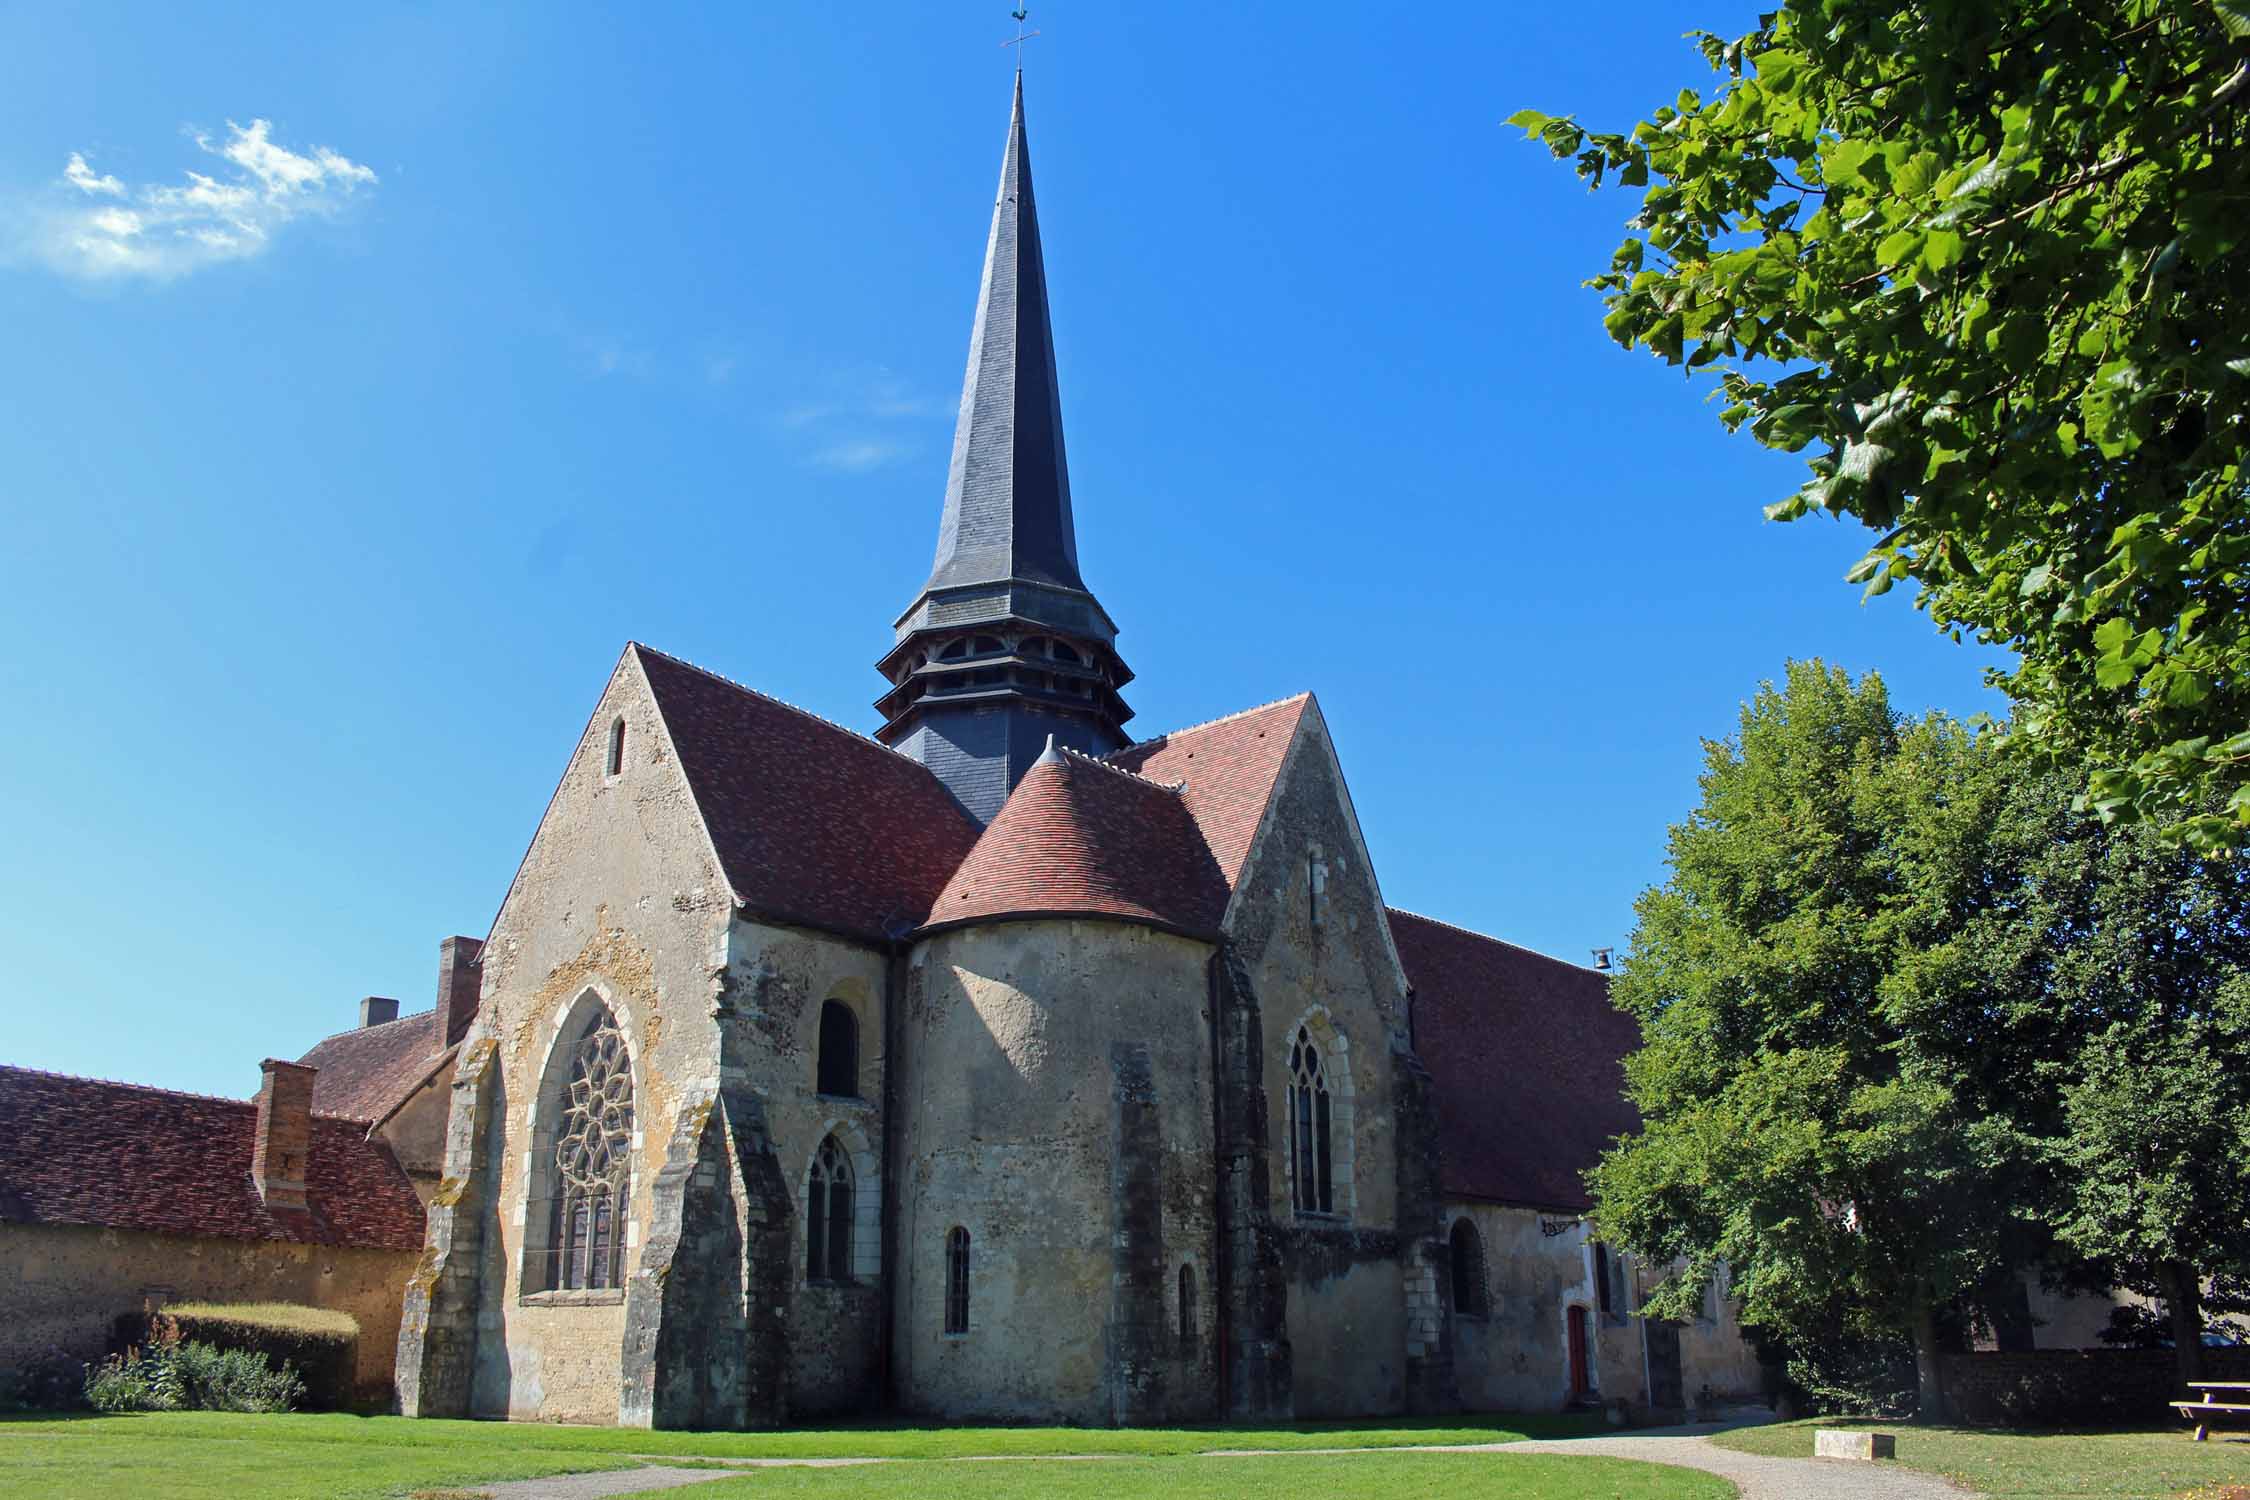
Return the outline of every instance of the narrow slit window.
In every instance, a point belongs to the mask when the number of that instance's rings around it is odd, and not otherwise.
[[[1193,1357],[1196,1352],[1198,1329],[1196,1279],[1193,1266],[1182,1263],[1178,1277],[1178,1302],[1177,1317],[1179,1352],[1185,1357]]]
[[[1463,1218],[1455,1222],[1450,1237],[1450,1258],[1454,1310],[1459,1316],[1484,1317],[1489,1314],[1489,1296],[1485,1260],[1480,1236],[1470,1219]]]
[[[949,1334],[965,1334],[969,1327],[970,1234],[964,1227],[956,1226],[949,1231],[946,1243],[947,1271],[945,1311],[945,1332]]]
[[[624,767],[625,750],[627,729],[624,718],[620,716],[614,720],[610,730],[607,759],[607,775],[614,777],[620,775]]]
[[[858,1024],[852,1010],[840,1001],[831,1000],[823,1003],[819,1025],[819,1050],[816,1071],[817,1091],[826,1096],[859,1097]]]

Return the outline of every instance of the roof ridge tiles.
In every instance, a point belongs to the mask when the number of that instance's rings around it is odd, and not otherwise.
[[[1186,785],[1185,779],[1175,782],[1163,782],[1119,766],[1109,764],[1106,758],[1088,754],[1071,747],[1057,744],[1055,748],[1061,755],[1112,775],[1123,777],[1175,795],[1180,794]]]
[[[342,1038],[376,1032],[417,1022],[426,1024],[430,1022],[435,1012],[435,1006],[428,1009],[398,1016],[389,1021],[367,1026],[349,1027],[321,1038],[314,1044],[314,1048]]]
[[[1106,760],[1142,749],[1179,736],[1219,726],[1245,717],[1313,697],[1312,691],[1308,689],[1210,719],[1172,729],[1106,753],[1101,759]]]
[[[255,1109],[257,1101],[255,1097],[247,1099],[201,1093],[88,1075],[80,1075],[10,1064],[0,1064],[0,1074],[12,1073],[74,1084],[90,1084],[147,1094],[219,1104],[246,1109]],[[364,1118],[315,1110],[311,1112],[313,1118],[363,1125],[369,1122]]]
[[[1599,970],[1502,938],[1422,913],[1396,906],[1387,906],[1386,911],[1394,915],[1402,915],[1544,960],[1589,973],[1607,976],[1607,971]]]
[[[805,708],[756,689],[711,669],[637,640],[628,642],[631,648],[654,655],[750,696],[843,734],[852,741],[919,767],[923,764],[911,756],[883,744],[871,736],[843,725]]]

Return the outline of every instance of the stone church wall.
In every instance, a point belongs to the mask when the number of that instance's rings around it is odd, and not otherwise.
[[[1584,1309],[1592,1397],[1604,1402],[1624,1400],[1637,1416],[1651,1414],[1651,1353],[1641,1319],[1629,1315],[1660,1277],[1628,1257],[1616,1257],[1612,1266],[1611,1311],[1602,1312],[1588,1225],[1576,1216],[1488,1204],[1452,1203],[1447,1206],[1447,1224],[1465,1216],[1476,1228],[1486,1269],[1488,1312],[1482,1316],[1465,1314],[1455,1299],[1449,1316],[1454,1368],[1464,1406],[1475,1411],[1545,1411],[1561,1409],[1572,1398],[1567,1341],[1569,1309]],[[1677,1410],[1715,1400],[1759,1397],[1763,1387],[1761,1369],[1726,1298],[1707,1298],[1706,1315],[1678,1327],[1680,1374]]]
[[[1294,1413],[1305,1418],[1399,1412],[1414,1402],[1445,1405],[1444,1379],[1429,1363],[1443,1358],[1428,1257],[1436,1227],[1433,1136],[1417,1101],[1419,1068],[1407,1052],[1404,978],[1392,952],[1381,897],[1318,711],[1308,710],[1229,913],[1229,941],[1254,994],[1264,1039],[1258,1081],[1267,1113],[1266,1190],[1270,1249],[1281,1260]],[[1333,1142],[1334,1212],[1326,1215],[1292,1209],[1287,1095],[1289,1055],[1301,1028],[1320,1048],[1338,1115],[1350,1121]]]
[[[165,1301],[291,1302],[333,1309],[356,1317],[361,1327],[355,1384],[364,1395],[377,1400],[389,1393],[403,1286],[416,1258],[414,1251],[332,1247],[292,1242],[179,1236],[71,1225],[12,1225],[0,1232],[0,1370],[56,1349],[89,1361],[103,1354],[118,1316],[140,1312],[152,1293]]]
[[[426,1207],[442,1178],[453,1068],[450,1062],[380,1125],[377,1135],[389,1146]]]
[[[1207,998],[1210,945],[1136,926],[1102,921],[1036,919],[940,932],[916,947],[907,976],[900,1105],[902,1179],[895,1362],[899,1398],[908,1411],[944,1418],[1149,1422],[1210,1416],[1218,1405],[1211,1350],[1214,1167]],[[968,1332],[946,1333],[947,1237],[957,1225],[970,1233]],[[1193,1267],[1197,1304],[1193,1339],[1184,1339],[1178,1306],[1181,1265]]]
[[[489,1136],[454,1130],[433,1223],[452,1212],[445,1200],[468,1190],[462,1207],[478,1216],[470,1228],[476,1254],[473,1324],[461,1324],[465,1309],[432,1304],[430,1319],[451,1322],[475,1344],[466,1415],[614,1423],[620,1415],[624,1291],[547,1291],[544,1276],[555,1125],[561,1114],[558,1039],[573,1039],[596,1001],[608,1007],[628,1039],[634,1082],[633,1166],[625,1261],[628,1282],[639,1265],[656,1179],[681,1112],[717,1087],[716,973],[726,960],[731,901],[637,667],[629,659],[609,684],[525,858],[483,954],[483,1000],[461,1056],[491,1043],[497,1068]],[[613,777],[606,766],[610,724],[621,714],[627,725],[625,766]],[[451,1285],[426,1256],[422,1284]]]
[[[880,950],[834,936],[736,919],[731,933],[723,999],[732,1011],[729,1053],[744,1083],[762,1097],[773,1156],[791,1201],[777,1206],[789,1222],[788,1256],[781,1279],[788,1303],[780,1347],[752,1351],[752,1358],[771,1360],[789,1419],[874,1411],[882,1406],[884,1121],[887,958]],[[806,1191],[815,1155],[832,1134],[853,1163],[854,1213],[851,1280],[841,1284],[809,1275]],[[853,1016],[858,1056],[856,1092],[845,1095],[820,1094],[817,1085],[821,1013],[828,1001],[845,1006]]]

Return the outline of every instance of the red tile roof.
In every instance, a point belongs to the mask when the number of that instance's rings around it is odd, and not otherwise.
[[[1617,1136],[1637,1128],[1637,1114],[1623,1095],[1622,1057],[1639,1045],[1637,1025],[1609,1004],[1606,978],[1599,973],[1415,914],[1392,910],[1391,930],[1413,990],[1415,1049],[1433,1078],[1441,1151],[1441,1182],[1445,1194],[1578,1212],[1592,1205],[1581,1176]]]
[[[1230,890],[1239,878],[1299,723],[1313,698],[1307,693],[1132,745],[1105,757],[1108,762],[1164,783],[1184,783],[1182,796]]]
[[[271,1211],[259,1197],[250,1176],[256,1104],[0,1066],[0,1223],[85,1225],[181,1235],[415,1250],[423,1245],[425,1219],[420,1200],[386,1145],[369,1139],[365,1122],[315,1115],[306,1169],[307,1210]]]
[[[452,1049],[434,1050],[436,1020],[433,1012],[424,1012],[377,1025],[350,1030],[324,1039],[297,1061],[319,1070],[314,1086],[313,1107],[317,1112],[366,1121],[382,1121],[440,1066]]]
[[[978,837],[979,830],[927,767],[860,735],[637,643],[627,649],[638,656],[737,903],[766,918],[874,939],[917,925]]]
[[[1051,749],[1030,768],[939,897],[929,916],[932,929],[988,919],[1081,915],[1121,918],[1206,937],[1216,935],[1227,904],[1228,889],[1179,791],[1075,752]]]

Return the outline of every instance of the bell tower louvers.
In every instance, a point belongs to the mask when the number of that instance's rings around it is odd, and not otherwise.
[[[919,596],[896,622],[896,643],[877,665],[892,687],[875,704],[886,720],[877,738],[925,763],[979,822],[988,822],[1052,737],[1058,744],[1098,755],[1128,743],[1122,726],[1132,715],[1118,691],[1132,676],[1115,650],[1116,627],[1079,575],[1042,253],[1027,144],[1019,73],[972,336],[933,569]]]

